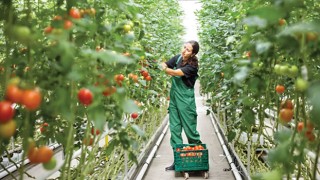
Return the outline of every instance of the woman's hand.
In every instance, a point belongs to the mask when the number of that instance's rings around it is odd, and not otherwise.
[[[166,63],[162,62],[161,64],[162,70],[165,70],[167,67]]]

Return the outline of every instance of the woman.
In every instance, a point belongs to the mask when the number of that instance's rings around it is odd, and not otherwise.
[[[189,144],[201,144],[200,136],[197,130],[197,116],[195,100],[194,92],[194,88],[195,82],[198,76],[198,60],[196,56],[199,50],[199,46],[198,42],[194,41],[189,41],[184,44],[184,47],[181,54],[175,56],[168,61],[161,64],[162,67],[165,73],[172,76],[172,86],[170,90],[169,116],[170,130],[171,134],[170,143],[174,150],[175,144],[182,144],[183,142],[181,133],[183,128],[186,135]],[[164,168],[167,170],[175,170],[174,162],[171,166]]]

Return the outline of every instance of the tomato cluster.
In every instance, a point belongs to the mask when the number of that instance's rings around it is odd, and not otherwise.
[[[276,74],[290,77],[294,78],[295,77],[299,74],[299,68],[295,65],[291,65],[291,66],[284,64],[286,65],[276,64],[274,67],[274,71]]]
[[[30,162],[31,163],[35,164],[38,163],[48,163],[51,159],[52,158],[54,153],[52,149],[51,148],[47,146],[43,146],[39,147],[33,146],[34,147],[29,147],[28,154],[29,155],[27,155]]]
[[[152,79],[152,78],[149,74],[149,72],[145,70],[141,70],[140,72],[142,76],[143,76],[146,81],[151,81]]]
[[[307,120],[306,125],[305,127],[305,122],[301,121],[302,122],[298,122],[297,127],[297,132],[304,134],[304,135],[308,140],[312,142],[313,141],[315,140],[315,136],[313,132],[314,128],[314,124],[313,126],[312,122],[308,121]]]
[[[11,81],[6,88],[5,95],[5,100],[0,101],[0,136],[3,138],[7,138],[7,139],[11,137],[15,134],[17,126],[15,119],[14,121],[15,111],[14,106],[17,104],[21,104],[26,109],[30,111],[33,111],[39,108],[40,105],[42,100],[42,96],[40,92],[37,88],[31,89],[23,89],[18,86],[18,83],[11,83],[16,81]]]

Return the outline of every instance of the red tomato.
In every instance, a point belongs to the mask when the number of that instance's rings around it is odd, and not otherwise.
[[[109,96],[116,92],[116,87],[112,86],[111,87],[107,87],[103,92],[104,97],[105,96]]]
[[[83,140],[83,144],[87,146],[91,146],[94,142],[94,139],[92,138],[86,139],[88,138],[84,138]]]
[[[280,112],[279,116],[280,120],[287,123],[287,122],[291,121],[291,120],[293,117],[293,110],[291,109],[283,108],[285,109],[281,109]]]
[[[138,75],[133,74],[131,78],[132,78],[132,80],[136,83],[138,83],[138,79],[139,79]]]
[[[69,14],[72,18],[76,19],[80,19],[81,18],[81,14],[79,10],[75,8],[71,8],[69,12]]]
[[[285,87],[281,85],[277,85],[276,88],[276,92],[279,94],[281,94],[285,91]]]
[[[89,89],[83,88],[78,92],[78,98],[81,103],[85,105],[90,105],[92,103],[93,99],[93,94]]]
[[[146,82],[147,81],[151,81],[152,79],[152,77],[148,75],[149,76],[145,77]]]
[[[28,152],[28,155],[27,156],[30,162],[30,163],[34,164],[32,163],[39,163],[38,153],[39,149],[36,147],[31,147]]]
[[[141,73],[146,79],[147,75],[148,77],[149,75],[148,71],[144,71]]]
[[[304,122],[299,122],[297,126],[297,132],[302,132],[302,131],[304,128]]]
[[[312,131],[307,131],[305,134],[305,135],[310,142],[311,140],[311,142],[315,140],[315,136]]]
[[[65,30],[69,30],[73,25],[73,23],[69,20],[65,20],[64,23],[64,28]]]
[[[49,124],[45,122],[45,123],[42,124],[40,128],[40,132],[43,133],[45,132],[47,128],[45,128],[49,126]]]
[[[23,92],[17,85],[11,84],[7,86],[6,93],[6,99],[12,102],[13,103],[20,103],[22,99],[23,93]]]
[[[23,93],[22,101],[21,102],[25,107],[28,110],[34,110],[38,109],[40,105],[42,100],[42,96],[40,91],[38,89],[35,89],[31,90],[25,90]]]
[[[132,113],[131,116],[131,118],[135,119],[140,115],[137,113]]]
[[[291,100],[287,99],[287,100],[282,101],[280,106],[281,110],[283,108],[293,109],[294,107],[294,106]]]
[[[11,120],[14,116],[15,111],[13,107],[12,108],[12,103],[8,101],[1,101],[0,104],[0,123],[5,123]]]
[[[53,155],[54,154],[52,149],[47,146],[43,146],[39,148],[37,154],[37,160],[42,163],[46,163],[49,162]]]
[[[45,28],[44,31],[45,34],[50,34],[54,28],[50,26],[49,26]]]
[[[122,74],[117,74],[119,75],[115,75],[114,79],[115,77],[115,81],[120,82],[124,80],[124,75]]]
[[[62,20],[62,17],[58,15],[54,17],[53,20],[56,21]]]

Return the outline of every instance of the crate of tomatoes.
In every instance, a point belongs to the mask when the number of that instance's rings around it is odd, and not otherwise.
[[[209,170],[209,158],[208,149],[206,148],[206,144],[177,144],[175,147],[174,155],[175,167],[175,171],[205,171]]]

